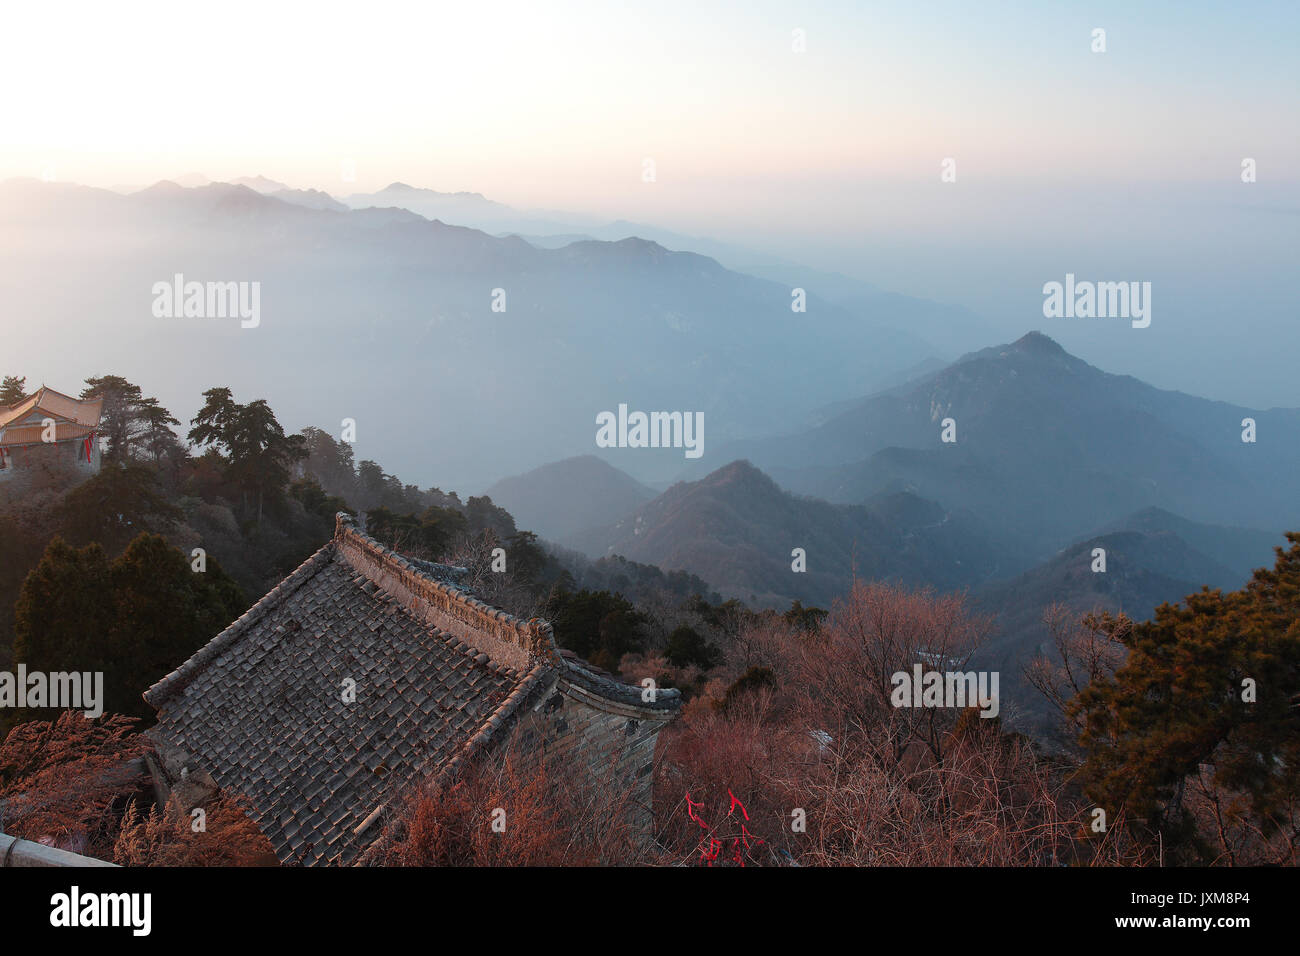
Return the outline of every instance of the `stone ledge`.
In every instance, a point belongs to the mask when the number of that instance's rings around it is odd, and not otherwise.
[[[117,865],[110,862],[85,856],[15,837],[11,835],[0,833],[0,867],[102,867],[117,868]]]

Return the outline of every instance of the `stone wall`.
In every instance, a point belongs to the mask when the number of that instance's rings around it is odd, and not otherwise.
[[[520,724],[525,735],[535,735],[546,753],[573,759],[592,773],[594,781],[615,780],[632,785],[634,801],[645,819],[651,819],[653,767],[659,731],[678,713],[672,698],[662,707],[644,707],[613,701],[594,692],[575,670],[566,670]]]
[[[525,621],[491,606],[452,586],[431,579],[406,560],[357,530],[350,516],[341,513],[336,520],[335,543],[348,563],[408,609],[435,627],[450,634],[488,654],[493,660],[524,673],[539,661],[557,663],[557,657],[549,623],[536,619]]]
[[[85,460],[83,440],[77,439],[43,445],[6,446],[3,461],[5,467],[0,467],[0,481],[17,488],[38,490],[46,487],[63,488],[79,483],[99,473],[101,456],[97,443],[92,443],[92,460]]]

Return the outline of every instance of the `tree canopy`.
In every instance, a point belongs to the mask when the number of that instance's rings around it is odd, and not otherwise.
[[[262,522],[265,502],[268,496],[280,498],[292,478],[292,464],[308,455],[302,435],[287,436],[267,402],[261,399],[242,405],[234,401],[230,388],[218,387],[204,391],[205,404],[191,421],[192,427],[188,434],[189,439],[199,445],[216,447],[227,461],[227,477],[237,485],[245,499],[249,492],[255,492],[257,521]]]
[[[26,378],[13,375],[6,375],[0,382],[0,405],[14,405],[26,398]]]
[[[203,571],[195,571],[189,559],[156,534],[143,533],[134,539],[119,558],[112,561],[97,542],[79,549],[56,537],[24,582],[15,609],[14,659],[31,670],[104,672],[104,710],[141,717],[153,717],[140,694],[216,635],[247,607],[243,592],[210,556]]]
[[[1209,799],[1237,805],[1265,838],[1281,826],[1291,829],[1300,782],[1300,533],[1288,533],[1289,550],[1278,549],[1275,568],[1258,570],[1243,590],[1227,593],[1205,589],[1177,605],[1161,605],[1153,620],[1119,630],[1115,636],[1127,649],[1127,659],[1112,675],[1095,678],[1069,706],[1082,727],[1080,741],[1087,755],[1081,772],[1089,794],[1112,816],[1120,809],[1168,839],[1200,842],[1186,805],[1189,783],[1208,788]]]

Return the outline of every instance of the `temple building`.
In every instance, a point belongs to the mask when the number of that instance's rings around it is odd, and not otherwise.
[[[356,864],[382,834],[384,816],[422,782],[449,780],[465,763],[518,728],[526,745],[572,756],[595,773],[618,769],[635,785],[636,802],[649,811],[655,745],[660,730],[681,708],[679,691],[624,685],[558,648],[550,623],[538,619],[522,620],[478,600],[457,582],[456,569],[410,560],[383,547],[340,513],[334,538],[228,628],[144,694],[159,716],[152,736],[166,776],[175,782],[201,780],[250,799],[252,816],[284,865]]]
[[[68,467],[88,477],[98,473],[102,461],[97,436],[103,409],[103,399],[79,400],[43,386],[36,393],[11,406],[0,406],[0,481],[13,479],[39,463]]]

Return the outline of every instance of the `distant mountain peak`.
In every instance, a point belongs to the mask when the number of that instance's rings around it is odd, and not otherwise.
[[[406,197],[412,202],[457,200],[489,205],[495,207],[501,204],[486,199],[481,193],[467,191],[451,192],[444,192],[424,187],[417,187],[396,180],[372,196]]]
[[[748,459],[737,459],[715,470],[712,475],[727,478],[745,476],[766,475]]]
[[[963,356],[945,370],[950,373],[972,360],[990,360],[1000,363],[1021,361],[1042,362],[1074,368],[1086,367],[1087,363],[1067,351],[1056,341],[1040,331],[1034,330],[1007,344],[991,346]]]
[[[1019,339],[1012,343],[1012,347],[1027,353],[1058,357],[1065,357],[1070,354],[1053,339],[1040,331],[1035,330],[1027,333]]]
[[[297,190],[293,189],[280,189],[267,194],[273,198],[292,204],[314,209],[341,212],[348,212],[348,207],[323,191],[314,189]]]
[[[607,264],[612,263],[630,266],[649,266],[657,268],[669,263],[674,268],[691,270],[720,271],[722,267],[710,258],[693,253],[675,252],[666,248],[655,241],[638,237],[629,237],[619,240],[579,240],[562,247],[559,251],[562,256],[570,261]]]
[[[603,459],[590,453],[543,465],[528,472],[498,482],[486,491],[491,500],[510,510],[520,525],[554,540],[619,520],[656,496],[654,492]]]
[[[617,241],[613,245],[617,248],[643,254],[661,256],[671,251],[656,241],[635,236]]]
[[[738,459],[717,469],[704,478],[698,485],[703,486],[716,486],[732,484],[742,484],[766,491],[774,491],[780,493],[779,487],[769,476],[747,459]]]
[[[290,189],[285,183],[273,180],[259,174],[251,177],[245,176],[236,178],[229,181],[233,185],[245,186],[259,193],[267,194],[277,191]]]
[[[185,188],[173,180],[161,180],[140,190],[139,189],[137,194],[145,195],[172,194],[183,192]]]

